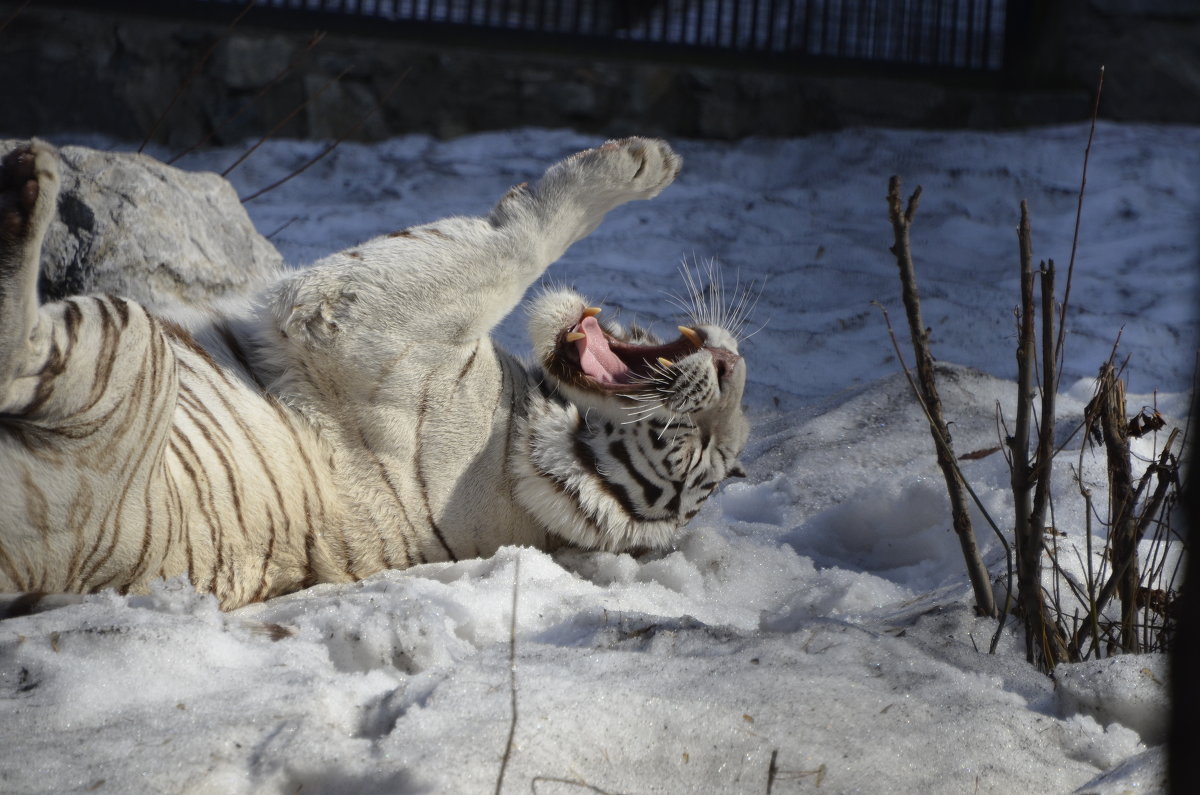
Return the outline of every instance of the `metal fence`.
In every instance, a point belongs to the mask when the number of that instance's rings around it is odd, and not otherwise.
[[[274,21],[410,37],[430,31],[457,31],[515,40],[552,37],[562,43],[587,42],[592,48],[608,46],[628,51],[680,50],[729,54],[778,62],[844,61],[872,64],[993,72],[1003,69],[1006,49],[1013,46],[1015,9],[1028,5],[1024,0],[256,0],[248,21]],[[101,4],[114,8],[133,7],[162,13],[177,10],[228,18],[247,5],[246,0],[129,0]]]

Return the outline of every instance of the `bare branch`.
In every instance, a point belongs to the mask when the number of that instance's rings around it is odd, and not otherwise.
[[[0,24],[0,33],[2,33],[8,26],[33,0],[25,0]]]
[[[500,795],[508,765],[511,758],[518,716],[517,686],[516,677],[517,667],[516,663],[517,623],[519,584],[519,577],[521,557],[518,552],[514,567],[510,627],[509,659],[510,689],[510,725],[495,788],[495,795]]]
[[[891,250],[895,257],[900,274],[902,296],[916,359],[916,372],[920,388],[918,392],[927,410],[938,462],[945,480],[950,500],[953,526],[958,536],[979,612],[983,615],[996,617],[996,607],[989,574],[980,554],[968,511],[962,481],[959,474],[948,428],[943,417],[928,340],[929,333],[922,320],[914,267],[911,255],[909,230],[918,207],[921,191],[919,187],[910,198],[905,212],[901,214],[900,178],[894,175],[889,181],[888,197],[889,213],[894,235],[894,243]]]
[[[275,189],[303,172],[327,155],[343,142],[358,132],[366,123],[396,91],[407,76],[410,70],[406,70],[389,88],[369,112],[362,117],[357,124],[310,160],[281,179],[245,197],[240,197],[240,202],[245,203],[251,201]]]
[[[538,795],[538,785],[542,783],[562,784],[589,791],[598,795],[622,795],[622,794],[609,791],[583,781],[558,777],[540,776],[532,778],[530,786],[531,791],[534,795]]]
[[[1029,445],[1033,416],[1034,376],[1037,336],[1035,328],[1034,276],[1032,266],[1032,241],[1027,202],[1021,201],[1018,234],[1021,303],[1019,312],[1017,360],[1017,412],[1014,433],[1008,440],[1012,455],[1011,484],[1014,497],[1015,519],[1014,538],[1017,551],[1018,597],[1026,629],[1026,656],[1028,661],[1049,673],[1058,663],[1068,660],[1066,641],[1056,623],[1048,618],[1042,584],[1043,533],[1052,453],[1054,401],[1050,393],[1055,382],[1053,356],[1044,365],[1042,410],[1036,463],[1030,464]],[[1046,293],[1047,279],[1043,274],[1043,307],[1053,302],[1051,271],[1050,294]],[[1053,349],[1045,336],[1047,319],[1043,317],[1043,343],[1048,351]],[[1037,483],[1036,499],[1032,493]]]
[[[1125,529],[1131,536],[1121,542],[1122,550],[1118,551],[1119,530],[1115,517],[1110,533],[1113,537],[1113,567],[1109,576],[1095,598],[1085,623],[1072,639],[1072,645],[1078,649],[1090,633],[1095,640],[1099,638],[1098,618],[1115,593],[1122,601],[1122,644],[1125,651],[1126,593],[1132,594],[1130,611],[1136,615],[1136,597],[1139,578],[1136,554],[1137,547],[1155,515],[1160,509],[1171,485],[1175,468],[1170,465],[1173,447],[1180,432],[1176,428],[1169,437],[1167,443],[1157,461],[1146,474],[1146,479],[1153,475],[1159,479],[1156,488],[1143,508],[1140,518],[1136,521],[1132,521],[1132,505],[1130,510],[1129,523]],[[1130,631],[1136,644],[1136,633],[1130,617]],[[1132,556],[1125,551],[1132,547]]]
[[[955,458],[952,464],[959,480],[984,518],[991,528],[1002,545],[1005,552],[1007,564],[1007,583],[1005,604],[1000,613],[1000,621],[990,647],[990,654],[995,652],[1005,624],[1005,619],[1011,606],[1013,567],[1012,549],[1004,535],[964,475]],[[935,428],[935,422],[912,373],[906,364],[887,310],[880,302],[871,302],[879,308],[884,318],[886,327],[899,363],[918,403],[930,424],[932,433]]]
[[[238,158],[221,173],[221,177],[226,177],[260,147],[264,143],[274,136],[278,131],[323,94],[328,88],[337,83],[350,71],[352,67],[346,67],[337,75],[323,84],[320,88],[287,114],[256,142],[242,153]]]
[[[1059,372],[1061,372],[1064,351],[1066,319],[1075,265],[1083,202],[1086,184],[1088,163],[1096,126],[1103,85],[1105,69],[1102,65],[1099,72],[1097,88],[1092,111],[1091,122],[1087,144],[1085,148],[1080,188],[1078,194],[1073,236],[1063,299],[1059,315],[1059,327],[1055,351],[1055,358],[1059,365]],[[1053,391],[1057,392],[1057,382],[1053,387]]]
[[[1100,418],[1107,457],[1110,493],[1110,509],[1114,576],[1122,606],[1121,642],[1123,650],[1136,653],[1139,645],[1134,625],[1136,617],[1136,596],[1138,577],[1136,527],[1133,510],[1137,499],[1133,484],[1127,428],[1124,383],[1118,378],[1111,363],[1101,367],[1101,391]]]
[[[177,154],[166,162],[169,166],[183,157],[208,143],[227,126],[236,120],[274,87],[304,61],[311,52],[324,38],[326,34],[322,31],[317,31],[299,55],[291,60],[287,66],[278,73],[252,97],[243,102],[238,110],[217,124],[197,142]]]
[[[165,120],[180,98],[186,91],[220,44],[229,37],[245,15],[255,6],[257,0],[249,0],[239,13],[235,17],[227,28],[208,48],[183,81],[167,106],[157,119],[137,150],[140,154],[152,140]]]

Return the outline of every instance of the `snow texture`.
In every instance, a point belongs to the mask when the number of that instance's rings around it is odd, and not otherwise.
[[[322,586],[227,614],[180,582],[166,582],[149,596],[94,595],[78,605],[0,624],[0,790],[5,792],[378,793],[493,791],[510,726],[510,674],[515,670],[518,717],[504,791],[545,793],[1158,792],[1164,788],[1165,665],[1156,657],[1120,657],[1059,668],[1054,682],[1029,668],[1013,621],[995,656],[986,653],[995,622],[976,618],[927,430],[903,380],[874,298],[902,319],[884,197],[891,173],[925,189],[912,238],[927,320],[942,377],[942,394],[960,453],[996,445],[995,405],[1012,415],[1017,202],[1029,198],[1037,258],[1053,257],[1065,279],[1087,128],[1073,126],[1008,133],[849,131],[800,139],[675,143],[685,158],[684,174],[661,198],[620,209],[550,271],[550,282],[573,284],[611,313],[669,331],[677,321],[668,294],[683,292],[677,264],[719,259],[728,285],[749,286],[759,298],[743,349],[750,367],[746,404],[756,426],[745,458],[750,477],[725,485],[669,553],[641,556],[505,548],[492,558],[386,572],[354,585]],[[1149,404],[1180,417],[1192,376],[1197,320],[1196,213],[1200,203],[1200,128],[1100,125],[1092,155],[1070,306],[1062,423],[1081,416],[1095,372],[1120,332],[1132,405]],[[483,213],[511,185],[534,177],[552,160],[596,142],[570,131],[518,130],[440,142],[423,136],[341,147],[296,178],[247,205],[256,224],[296,266],[365,238],[445,215]],[[300,166],[324,148],[316,142],[271,142],[231,174],[245,196]],[[1002,528],[1013,519],[1004,460],[997,454],[963,463],[967,475]],[[1054,476],[1070,492],[1069,466],[1083,464],[1085,480],[1103,478],[1103,466],[1073,438]],[[1077,543],[1084,529],[1083,510],[1062,499],[1055,526]],[[238,155],[232,148],[193,155],[185,166],[220,171]],[[995,575],[1004,569],[999,543],[977,520],[984,557]],[[519,312],[498,330],[507,346],[524,348]],[[509,667],[514,583],[518,587],[514,657]]]

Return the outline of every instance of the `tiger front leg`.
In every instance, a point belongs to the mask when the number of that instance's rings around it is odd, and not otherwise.
[[[41,249],[46,231],[55,214],[60,181],[57,154],[49,144],[35,140],[28,145],[19,147],[0,160],[0,409],[6,404],[12,382],[24,369],[29,360],[37,356],[39,339],[37,280]]]
[[[610,210],[629,201],[652,198],[673,182],[681,169],[682,159],[662,140],[632,137],[608,142],[599,147],[580,152],[551,166],[533,187],[517,186],[494,209],[489,220],[498,227],[529,235],[540,250],[533,258],[540,272],[557,260],[568,247],[594,230]]]
[[[580,152],[551,166],[536,183],[519,185],[508,192],[486,217],[449,218],[387,234],[329,257],[283,280],[268,299],[281,345],[307,360],[315,350],[331,343],[342,348],[330,356],[345,381],[345,367],[360,357],[368,363],[362,377],[372,378],[379,358],[361,353],[378,345],[389,351],[400,340],[438,341],[458,346],[463,359],[520,301],[527,290],[573,243],[590,233],[610,210],[630,200],[653,198],[675,179],[682,161],[664,141],[631,137]]]

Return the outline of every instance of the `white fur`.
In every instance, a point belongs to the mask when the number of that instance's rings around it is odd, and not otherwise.
[[[666,546],[716,483],[733,472],[747,433],[739,403],[746,373],[733,334],[714,325],[700,327],[709,347],[725,350],[726,375],[718,377],[716,356],[702,349],[680,359],[670,377],[682,388],[647,408],[637,398],[563,383],[496,348],[488,335],[550,264],[626,200],[652,198],[674,179],[681,161],[663,142],[631,138],[587,150],[552,166],[535,185],[514,187],[485,218],[453,218],[379,237],[279,279],[253,300],[229,305],[219,317],[182,312],[176,317],[204,348],[129,301],[75,298],[37,308],[35,294],[37,256],[58,183],[54,151],[34,143],[41,194],[21,241],[0,241],[0,411],[0,497],[19,508],[0,519],[0,590],[86,591],[105,585],[140,591],[155,577],[188,573],[199,588],[215,591],[226,608],[316,582],[355,579],[386,567],[489,554],[503,544],[553,545],[552,537],[606,550]],[[540,363],[548,360],[587,305],[579,294],[562,289],[541,296],[531,310],[530,333]],[[94,431],[72,440],[62,430],[83,422]],[[46,364],[70,348],[62,374]],[[91,405],[86,397],[103,381],[106,397]]]

